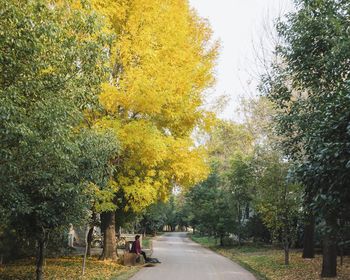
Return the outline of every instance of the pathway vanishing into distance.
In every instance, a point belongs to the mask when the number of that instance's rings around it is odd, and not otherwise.
[[[202,247],[188,238],[185,233],[167,233],[153,241],[153,253],[152,257],[158,258],[162,263],[158,264],[153,267],[147,267],[143,268],[135,275],[130,280],[184,280],[186,279],[195,280],[256,280],[256,278],[249,272],[237,264],[222,256]]]

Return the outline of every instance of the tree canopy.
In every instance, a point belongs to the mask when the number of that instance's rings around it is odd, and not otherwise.
[[[324,263],[323,276],[335,276],[336,257],[335,248],[336,232],[340,225],[336,219],[343,219],[348,220],[350,194],[348,186],[350,182],[349,172],[349,151],[350,135],[349,130],[350,116],[349,111],[350,105],[348,96],[349,88],[349,52],[347,46],[349,42],[349,31],[348,27],[349,9],[349,1],[333,1],[329,0],[315,1],[298,1],[298,10],[289,16],[288,20],[279,23],[278,28],[279,36],[283,39],[282,44],[277,47],[277,54],[280,59],[273,67],[272,74],[266,77],[263,89],[277,109],[276,119],[276,128],[281,137],[281,141],[286,155],[295,162],[295,179],[304,183],[310,206],[326,221],[325,243],[324,253],[330,245],[333,253],[324,255]]]
[[[116,159],[116,172],[113,179],[120,188],[120,193],[128,202],[125,206],[126,210],[140,211],[157,200],[166,198],[174,185],[189,186],[205,178],[208,172],[205,148],[195,145],[191,135],[195,128],[207,128],[212,115],[200,107],[203,103],[203,91],[213,84],[213,67],[218,45],[210,43],[211,31],[206,22],[198,17],[189,7],[187,1],[153,1],[93,1],[97,11],[104,15],[110,32],[117,35],[117,39],[110,47],[110,57],[112,70],[110,81],[102,85],[100,101],[105,111],[95,122],[94,126],[104,129],[113,129],[119,140],[121,150]]]
[[[106,162],[100,163],[100,158],[84,153],[84,145],[96,140],[97,135],[81,128],[84,110],[96,107],[101,84],[105,76],[105,62],[107,58],[104,49],[109,39],[101,30],[101,21],[90,8],[80,6],[76,7],[68,2],[50,4],[46,1],[31,1],[23,5],[22,1],[14,1],[0,2],[2,14],[0,47],[2,51],[0,58],[1,71],[0,80],[0,102],[1,130],[0,137],[1,145],[0,192],[1,208],[8,216],[8,221],[12,227],[30,240],[36,240],[39,248],[37,274],[39,280],[42,276],[43,251],[50,232],[68,227],[69,223],[79,223],[86,215],[89,204],[86,194],[86,182],[97,181],[99,176],[92,173],[88,176],[80,170],[84,168],[84,158],[86,162],[96,161],[95,169],[102,169]],[[83,131],[85,136],[82,141]]]

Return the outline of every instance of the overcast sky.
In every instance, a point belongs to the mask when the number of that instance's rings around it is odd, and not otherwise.
[[[293,4],[292,0],[196,0],[190,0],[191,6],[196,9],[200,16],[208,19],[214,32],[214,38],[219,39],[221,43],[220,55],[216,71],[217,83],[214,89],[212,96],[219,96],[223,94],[227,95],[230,99],[225,109],[219,116],[235,120],[240,120],[237,110],[239,106],[239,100],[242,95],[247,96],[257,93],[255,89],[256,85],[256,78],[250,84],[251,76],[256,77],[257,62],[256,61],[256,49],[261,49],[258,45],[262,37],[267,37],[263,27],[265,25],[272,25],[276,18],[280,15],[293,10]]]

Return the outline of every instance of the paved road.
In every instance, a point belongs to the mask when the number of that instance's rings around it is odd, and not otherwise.
[[[193,242],[186,237],[186,233],[168,233],[153,241],[153,253],[152,257],[158,258],[162,263],[152,267],[145,267],[130,280],[183,280],[187,279],[194,280],[250,280],[257,280],[252,274],[241,267],[237,264]]]

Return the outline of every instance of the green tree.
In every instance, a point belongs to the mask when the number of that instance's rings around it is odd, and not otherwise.
[[[230,166],[224,174],[223,176],[225,181],[225,189],[229,198],[230,196],[231,209],[233,209],[232,213],[231,213],[235,220],[233,233],[237,234],[239,245],[241,242],[244,234],[245,228],[245,222],[249,217],[250,208],[252,207],[252,199],[253,195],[252,182],[253,176],[251,166],[251,155],[244,155],[240,152],[237,152],[232,155],[231,159]]]
[[[78,125],[83,119],[82,110],[90,108],[94,105],[103,73],[105,55],[103,35],[100,30],[100,24],[97,16],[86,7],[78,10],[66,3],[61,4],[53,4],[43,0],[27,1],[12,0],[0,2],[1,17],[0,26],[0,47],[1,51],[0,62],[1,71],[0,78],[0,141],[1,145],[0,158],[0,198],[2,211],[8,212],[9,224],[28,240],[34,239],[37,244],[36,279],[43,279],[44,252],[50,233],[67,227],[69,223],[79,223],[86,214],[88,204],[83,176],[79,172],[79,158],[81,154]]]
[[[250,203],[250,183],[251,177],[249,167],[249,159],[253,151],[254,143],[254,139],[252,134],[244,125],[226,121],[218,121],[217,126],[213,129],[208,142],[208,147],[212,161],[216,167],[216,171],[219,177],[221,191],[229,201],[229,206],[231,218],[231,232],[237,235],[240,243],[243,235],[245,225],[246,211]]]
[[[208,179],[192,188],[186,195],[186,202],[190,210],[190,221],[191,226],[203,233],[205,233],[220,238],[220,245],[223,245],[223,239],[227,234],[232,232],[235,221],[232,211],[230,198],[225,190],[220,185],[220,179],[218,174],[213,167],[213,170]]]
[[[145,233],[148,232],[153,234],[156,235],[157,231],[162,230],[163,226],[166,225],[166,204],[163,202],[159,202],[148,207],[142,216],[141,224],[143,228]]]
[[[270,76],[266,77],[262,89],[274,103],[277,109],[276,121],[278,133],[282,136],[282,141],[285,153],[297,163],[295,175],[306,187],[307,201],[326,223],[324,230],[322,277],[336,277],[336,236],[340,225],[339,221],[346,219],[349,208],[350,192],[348,187],[350,183],[350,165],[349,158],[350,132],[349,128],[350,118],[350,101],[348,97],[349,87],[349,62],[350,55],[347,47],[350,43],[348,26],[349,10],[349,3],[345,0],[303,0],[298,2],[298,10],[289,16],[287,21],[278,24],[278,30],[283,42],[277,49],[277,53],[281,59],[278,64],[273,65],[273,70]]]
[[[285,264],[289,265],[289,251],[291,246],[295,241],[298,222],[298,218],[300,214],[301,204],[301,186],[297,184],[288,181],[288,174],[289,164],[282,158],[279,152],[268,150],[264,150],[260,148],[255,154],[254,160],[252,166],[255,184],[255,188],[254,203],[257,211],[261,216],[264,223],[269,229],[275,239],[281,234],[285,257]]]
[[[171,230],[171,231],[175,231],[177,225],[179,224],[177,212],[178,212],[177,208],[177,198],[174,194],[172,195],[171,195],[167,203],[166,204],[165,212],[166,218],[165,224],[170,226]]]

